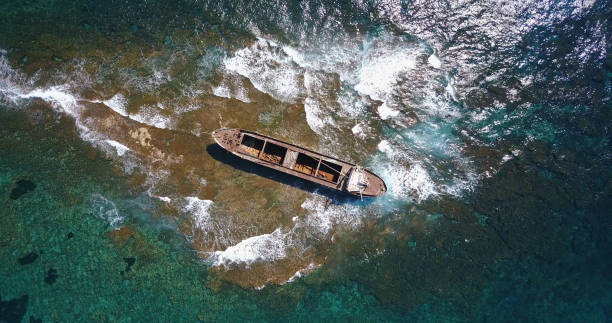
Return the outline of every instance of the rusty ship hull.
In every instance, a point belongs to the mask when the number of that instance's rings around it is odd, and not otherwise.
[[[212,135],[216,143],[226,150],[239,157],[260,165],[271,168],[290,175],[356,196],[367,197],[375,197],[383,195],[387,189],[383,180],[374,173],[359,166],[328,156],[276,139],[250,131],[236,128],[223,128],[213,131]]]

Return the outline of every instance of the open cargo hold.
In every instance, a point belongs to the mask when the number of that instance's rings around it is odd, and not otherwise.
[[[235,128],[222,128],[211,133],[216,142],[223,148],[239,157],[282,172],[353,195],[373,197],[380,196],[386,192],[386,185],[380,177],[362,167],[279,140],[253,132]]]

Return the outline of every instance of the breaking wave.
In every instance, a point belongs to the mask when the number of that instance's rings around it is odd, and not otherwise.
[[[123,223],[125,219],[124,217],[120,215],[118,210],[115,204],[110,200],[99,194],[94,194],[91,198],[91,208],[95,216],[99,218],[104,220],[111,228],[115,229],[119,229]]]

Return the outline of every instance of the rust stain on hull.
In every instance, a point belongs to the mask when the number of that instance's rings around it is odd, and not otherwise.
[[[375,197],[383,195],[387,189],[385,183],[380,177],[368,170],[356,165],[297,146],[286,142],[246,130],[234,128],[222,128],[214,131],[212,135],[216,143],[226,150],[241,158],[300,178],[350,194],[357,196]]]

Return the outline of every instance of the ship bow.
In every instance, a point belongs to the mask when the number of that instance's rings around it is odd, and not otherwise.
[[[232,128],[222,128],[212,132],[212,136],[216,143],[220,145],[223,148],[229,151],[234,151],[240,143],[240,130]]]

